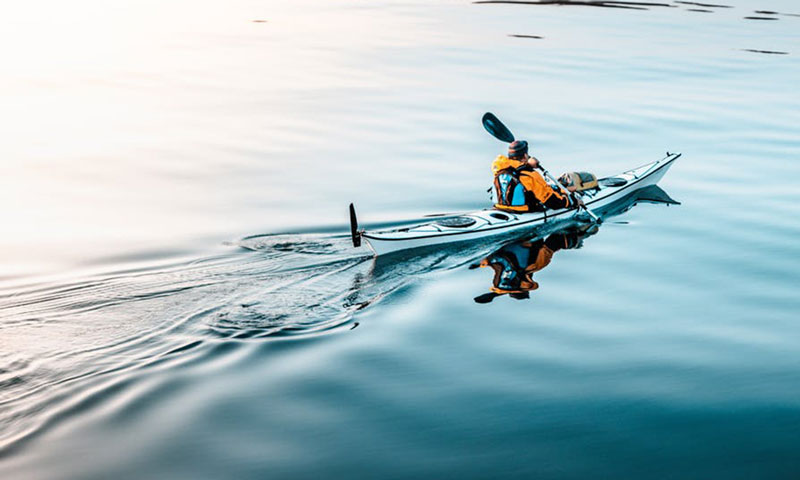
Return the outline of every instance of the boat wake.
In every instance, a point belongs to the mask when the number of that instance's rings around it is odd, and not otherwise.
[[[325,234],[251,236],[230,245],[229,251],[223,255],[127,271],[120,271],[59,283],[31,285],[0,291],[0,459],[43,433],[80,412],[131,389],[147,377],[146,372],[160,371],[187,362],[212,362],[236,349],[237,343],[317,336],[358,326],[354,314],[380,302],[432,271],[460,266],[469,259],[443,252],[423,256],[410,263],[386,265],[352,249],[349,236]]]
[[[500,245],[487,243],[407,253],[387,260],[366,255],[364,249],[353,249],[347,234],[254,235],[229,244],[224,254],[197,259],[117,271],[66,281],[35,284],[0,290],[0,459],[61,423],[140,387],[154,374],[192,364],[215,365],[247,343],[315,337],[358,327],[358,312],[388,300],[436,272],[464,268],[492,254]],[[622,213],[638,201],[661,201],[656,190],[628,199],[606,215]]]

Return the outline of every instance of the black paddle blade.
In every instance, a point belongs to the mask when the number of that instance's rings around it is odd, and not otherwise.
[[[500,295],[496,293],[492,292],[488,293],[486,293],[482,295],[480,295],[474,298],[475,303],[484,304],[489,303],[495,298]]]
[[[493,136],[499,140],[507,143],[511,143],[515,140],[514,136],[511,132],[494,114],[488,112],[483,115],[482,121],[484,128]]]
[[[361,236],[358,230],[358,226],[356,214],[355,209],[352,202],[349,206],[350,224],[351,232],[351,236],[354,247],[360,247],[361,243]]]

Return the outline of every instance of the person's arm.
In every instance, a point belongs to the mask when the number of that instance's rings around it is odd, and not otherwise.
[[[562,189],[572,193],[576,192],[577,187],[573,185],[569,186],[565,186],[559,181],[557,185],[556,184],[557,191]],[[527,162],[528,166],[534,169],[538,169],[540,167],[540,163],[538,159],[532,156],[530,156]]]

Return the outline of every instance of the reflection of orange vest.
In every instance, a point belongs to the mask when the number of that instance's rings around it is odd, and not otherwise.
[[[540,173],[532,170],[525,170],[518,173],[519,182],[525,190],[531,193],[543,205],[553,194],[562,199],[562,195],[554,190],[545,180]],[[530,211],[529,205],[516,205],[517,202],[506,201],[505,194],[498,186],[499,182],[495,181],[495,185],[498,202],[494,207],[498,209],[520,212],[525,212]],[[497,180],[498,175],[510,169],[513,170],[523,165],[523,162],[510,159],[504,155],[499,155],[492,164],[492,172]]]
[[[482,260],[479,267],[491,267],[494,271],[493,285],[489,291],[499,294],[522,293],[538,289],[538,283],[532,278],[532,274],[546,267],[553,257],[554,251],[541,243],[536,251],[535,259],[531,262],[530,252],[538,244],[526,242],[510,248],[520,248],[527,252],[527,260],[509,250],[502,249],[494,254]],[[528,265],[522,265],[518,262],[523,262]]]
[[[548,266],[552,259],[554,251],[547,247],[549,246],[543,245],[539,250],[535,262],[529,265],[525,269],[526,274],[531,274],[538,271],[543,269]]]
[[[481,264],[481,267],[491,267],[494,271],[493,286],[488,289],[492,292],[499,294],[522,293],[538,289],[539,286],[537,282],[533,280],[530,273],[526,272],[521,273],[514,286],[502,283],[503,276],[507,273],[503,265],[499,263],[487,264]]]

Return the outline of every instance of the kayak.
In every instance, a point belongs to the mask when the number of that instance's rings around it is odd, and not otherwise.
[[[358,230],[354,207],[350,207],[351,230],[354,246],[360,246],[362,239],[376,256],[381,256],[407,250],[433,246],[439,246],[526,233],[545,226],[550,227],[570,221],[585,221],[586,212],[574,208],[522,213],[507,212],[491,208],[478,211],[444,217],[425,223],[399,228],[370,231]],[[657,183],[682,154],[669,152],[666,157],[613,176],[599,179],[597,188],[582,192],[582,198],[587,210],[593,213],[589,216],[602,215],[604,208],[631,193]]]
[[[354,245],[358,246],[363,239],[376,256],[380,256],[411,249],[470,241],[526,233],[543,226],[555,226],[554,224],[577,220],[582,211],[574,208],[525,213],[514,213],[491,208],[459,215],[443,217],[437,220],[412,226],[392,229],[371,231],[358,231],[354,210],[351,204],[351,232],[353,236]],[[657,183],[682,154],[676,153],[669,154],[665,157],[614,176],[598,179],[598,188],[582,192],[582,198],[587,209],[595,215],[603,213],[603,209],[623,197],[635,191]]]

